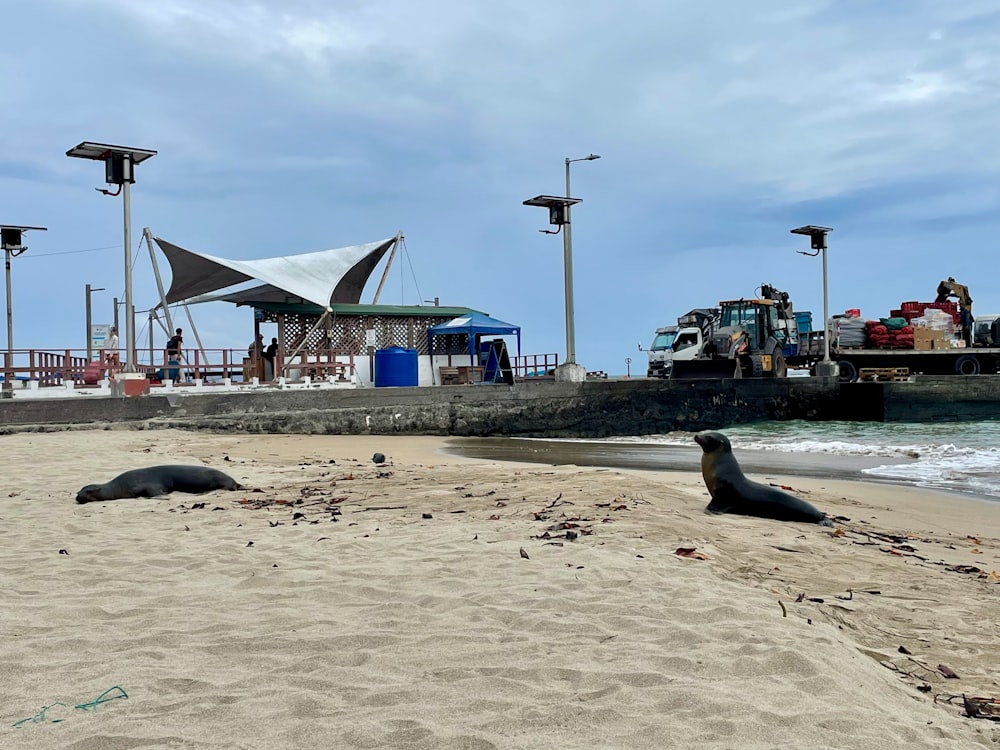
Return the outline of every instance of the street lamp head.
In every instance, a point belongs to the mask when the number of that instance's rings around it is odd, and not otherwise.
[[[134,183],[133,166],[142,162],[156,155],[158,151],[152,150],[90,142],[83,142],[66,152],[66,156],[93,160],[104,161],[106,165],[106,183],[120,185],[125,182]]]
[[[30,226],[4,225],[0,225],[0,245],[4,251],[10,252],[15,256],[19,255],[26,251],[28,248],[22,244],[22,233],[30,230],[43,231],[47,231],[47,228]]]
[[[598,159],[602,156],[592,153],[584,157],[576,158],[566,158],[565,162],[567,165],[573,162],[584,161],[589,161]]]
[[[582,202],[582,199],[568,197],[540,195],[533,198],[523,201],[523,205],[543,207],[549,209],[550,220],[550,224],[561,227],[563,225],[568,224],[567,211],[568,207]],[[545,230],[539,230],[548,233],[559,233]]]
[[[831,228],[812,225],[807,225],[790,230],[790,233],[809,236],[811,240],[811,248],[815,250],[824,250],[827,248],[826,235],[833,230]]]

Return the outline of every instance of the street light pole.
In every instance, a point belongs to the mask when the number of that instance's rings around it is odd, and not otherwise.
[[[823,360],[816,365],[816,375],[823,377],[836,377],[839,373],[839,366],[830,359],[830,342],[831,336],[829,322],[827,269],[827,235],[833,228],[808,225],[790,230],[793,234],[810,236],[811,247],[815,252],[796,251],[801,254],[813,257],[822,254],[823,315],[824,339],[824,353]]]
[[[12,305],[11,256],[16,257],[24,253],[28,248],[22,244],[22,233],[29,230],[48,231],[43,227],[35,227],[4,225],[0,225],[0,244],[3,248],[5,256],[6,304],[7,348],[4,366],[4,375],[3,390],[5,398],[13,395],[13,338]]]
[[[87,359],[89,363],[93,358],[93,349],[92,342],[93,338],[92,329],[92,317],[91,294],[96,291],[104,291],[104,288],[93,288],[88,282],[85,286],[86,298],[85,312],[87,337]]]
[[[66,152],[67,156],[105,162],[107,183],[118,185],[123,198],[124,258],[125,284],[125,301],[126,359],[123,370],[126,375],[136,373],[136,345],[134,311],[132,299],[132,267],[131,244],[130,199],[130,186],[134,179],[134,167],[144,161],[156,155],[158,151],[90,142],[84,142]],[[119,193],[101,189],[102,194],[115,196]]]
[[[571,365],[576,365],[575,334],[575,320],[573,278],[571,210],[568,203],[565,207],[565,223],[563,227],[565,305],[566,327],[566,360],[564,364]],[[571,198],[570,164],[577,161],[590,161],[601,158],[595,154],[590,154],[585,157],[575,159],[565,158],[565,167],[566,199]]]
[[[132,299],[132,272],[130,202],[130,180],[126,179],[122,184],[124,227],[124,263],[125,279],[124,288],[126,319],[126,355],[125,372],[130,373],[136,372],[136,344],[134,311]],[[122,155],[124,175],[131,175],[133,163],[131,154],[126,153]]]

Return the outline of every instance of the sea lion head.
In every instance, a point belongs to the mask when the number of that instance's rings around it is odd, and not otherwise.
[[[702,448],[705,453],[712,453],[717,451],[721,451],[725,453],[731,453],[732,449],[729,439],[721,433],[712,431],[704,431],[695,435],[694,439]]]
[[[84,487],[79,491],[76,497],[76,503],[85,503],[95,501],[100,499],[99,491],[102,487],[102,485],[91,484]]]

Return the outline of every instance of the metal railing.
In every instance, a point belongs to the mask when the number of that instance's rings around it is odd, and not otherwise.
[[[514,357],[512,361],[512,369],[517,380],[555,379],[555,370],[559,363],[557,354],[549,354],[525,355]]]

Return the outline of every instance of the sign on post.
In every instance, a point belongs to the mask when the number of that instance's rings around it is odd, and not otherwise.
[[[90,346],[92,353],[91,357],[93,361],[100,359],[100,354],[110,336],[111,324],[92,324],[90,336],[91,337]]]

